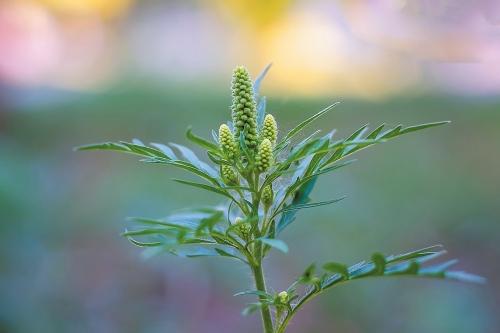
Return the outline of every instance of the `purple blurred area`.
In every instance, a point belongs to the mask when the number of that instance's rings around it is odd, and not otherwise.
[[[183,174],[171,169],[141,164],[129,156],[72,152],[74,146],[93,142],[139,138],[146,142],[186,142],[184,132],[189,124],[204,137],[229,118],[229,84],[232,68],[244,63],[255,77],[268,62],[274,62],[262,90],[268,97],[268,110],[277,117],[282,133],[335,100],[343,100],[339,108],[316,124],[322,131],[339,128],[339,136],[348,135],[368,121],[373,129],[380,123],[407,125],[449,119],[453,124],[360,152],[357,163],[321,180],[313,199],[318,201],[348,195],[342,203],[300,213],[294,225],[282,235],[290,248],[290,254],[274,253],[265,265],[273,292],[285,289],[312,261],[356,263],[376,251],[391,254],[442,242],[450,252],[448,258],[461,258],[457,267],[486,277],[489,283],[483,286],[412,279],[362,281],[340,287],[307,305],[290,327],[290,332],[386,333],[391,332],[495,333],[500,331],[500,265],[500,191],[500,2],[495,0],[466,1],[390,0],[365,1],[277,0],[240,1],[26,0],[0,0],[0,332],[145,332],[243,332],[259,332],[259,316],[241,317],[240,310],[254,299],[233,297],[234,293],[253,287],[247,268],[225,258],[187,259],[161,255],[145,260],[141,250],[120,237],[129,216],[160,217],[185,206],[221,203],[219,199],[169,181]]]

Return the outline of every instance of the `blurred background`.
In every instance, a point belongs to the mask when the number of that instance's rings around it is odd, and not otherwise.
[[[242,63],[256,76],[269,61],[274,63],[262,88],[268,99],[268,111],[276,115],[283,131],[334,101],[343,100],[339,107],[316,124],[325,131],[336,127],[345,136],[366,123],[411,124],[450,119],[452,124],[405,137],[357,154],[358,163],[322,179],[313,197],[317,201],[348,195],[341,204],[301,212],[296,223],[281,236],[291,247],[290,255],[272,254],[266,265],[271,287],[278,291],[287,286],[310,262],[338,261],[354,263],[377,251],[390,254],[442,242],[460,262],[456,267],[485,276],[489,282],[484,286],[411,279],[361,281],[341,286],[307,305],[290,327],[290,333],[309,332],[377,333],[398,332],[499,332],[500,290],[500,188],[500,2],[493,0],[376,0],[372,1],[282,0],[144,1],[124,0],[50,0],[28,1],[1,0],[0,11],[0,332],[259,332],[260,318],[239,316],[246,300],[230,296],[252,285],[246,268],[225,259],[185,259],[164,255],[145,261],[139,250],[120,237],[127,216],[160,217],[185,205],[219,203],[218,198],[173,183],[169,179],[180,174],[169,168],[140,164],[133,157],[102,153],[74,153],[71,147],[93,142],[139,138],[145,141],[186,143],[184,132],[188,124],[205,137],[229,117],[231,70]]]

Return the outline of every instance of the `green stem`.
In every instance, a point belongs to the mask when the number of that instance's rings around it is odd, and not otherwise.
[[[253,272],[255,281],[256,289],[263,292],[267,292],[266,290],[266,286],[261,262],[259,259],[259,264],[251,268]],[[266,305],[261,306],[261,314],[264,331],[264,333],[274,333],[273,323],[269,307]],[[266,299],[262,296],[260,297],[261,303]],[[262,247],[258,244],[257,247],[259,249]]]

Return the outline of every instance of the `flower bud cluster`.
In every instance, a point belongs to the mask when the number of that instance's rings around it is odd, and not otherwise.
[[[229,159],[233,159],[235,156],[237,147],[235,143],[233,134],[230,129],[226,124],[222,124],[219,129],[219,144],[222,150],[227,156]]]
[[[274,117],[270,114],[266,114],[264,121],[263,126],[260,133],[261,141],[265,139],[269,139],[269,140],[272,144],[274,147],[276,145],[277,135],[278,130],[276,121]]]
[[[266,209],[270,207],[273,201],[273,195],[274,197],[273,191],[271,187],[271,185],[266,185],[262,191],[262,202],[266,208]]]
[[[289,296],[287,292],[285,291],[283,291],[278,294],[279,301],[283,304],[286,304],[288,301]]]
[[[235,225],[236,229],[235,229],[237,233],[242,239],[246,240],[250,239],[251,225],[247,222],[246,222],[242,219],[238,217],[238,218],[235,219]]]
[[[273,162],[273,150],[272,145],[269,139],[268,140],[267,138],[263,140],[258,149],[258,152],[255,158],[255,162],[257,167],[260,172],[264,172],[268,170],[272,164]]]
[[[239,180],[237,175],[233,168],[234,167],[232,167],[228,165],[221,165],[221,175],[224,182],[228,185],[234,186],[239,184]]]
[[[254,150],[258,144],[257,121],[257,113],[252,81],[246,68],[240,66],[235,69],[233,73],[232,86],[232,104],[231,108],[232,112],[232,117],[235,131],[234,136],[239,143],[240,134],[243,133],[244,140],[247,147]]]

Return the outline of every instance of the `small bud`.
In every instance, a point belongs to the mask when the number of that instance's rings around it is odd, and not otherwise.
[[[243,239],[247,241],[251,238],[250,237],[251,225],[247,222],[245,222],[242,218],[238,217],[237,217],[234,224],[236,228],[235,229],[236,233]]]
[[[262,142],[259,147],[257,155],[255,159],[256,161],[256,165],[259,171],[264,172],[268,170],[272,164],[273,162],[273,156],[272,145],[269,139],[265,138]]]
[[[223,180],[227,185],[238,185],[239,181],[238,176],[232,167],[228,165],[221,165],[220,173]]]
[[[263,190],[262,193],[262,201],[266,210],[270,207],[273,201],[273,191],[271,185],[267,185]]]
[[[286,304],[288,301],[288,293],[285,291],[283,291],[278,294],[279,301],[283,304]]]
[[[234,139],[233,134],[230,129],[226,124],[222,124],[219,129],[219,144],[223,152],[226,154],[229,159],[233,159],[236,153],[236,145]]]
[[[256,121],[257,115],[256,106],[253,88],[253,84],[247,69],[241,66],[233,70],[232,91],[233,102],[231,107],[233,122],[235,126],[235,131],[234,136],[238,143],[242,132],[245,140],[248,147],[252,149],[256,148],[257,144],[256,140],[252,140],[247,136],[257,137],[257,130]]]
[[[267,114],[265,117],[262,129],[260,134],[261,136],[261,140],[268,139],[274,147],[276,145],[277,135],[278,130],[276,121],[274,117],[270,114]]]

